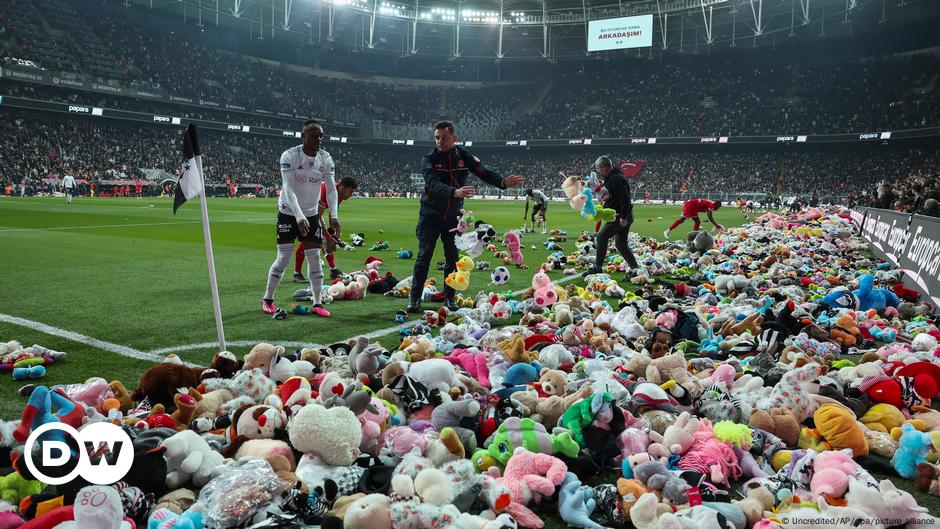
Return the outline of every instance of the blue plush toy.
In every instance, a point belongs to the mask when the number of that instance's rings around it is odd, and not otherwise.
[[[874,282],[874,277],[870,274],[864,274],[859,277],[859,289],[852,292],[858,300],[858,308],[863,311],[873,309],[881,313],[887,306],[896,307],[899,305],[900,301],[897,295],[890,290],[879,288],[873,288]]]
[[[820,302],[820,306],[829,309],[833,308],[837,309],[842,308],[846,308],[855,310],[859,309],[859,302],[855,294],[844,287],[839,287],[830,291]]]
[[[148,519],[148,529],[160,529],[172,527],[174,529],[203,529],[202,512],[188,510],[179,515],[165,508],[160,508],[153,512]]]
[[[522,386],[533,383],[539,379],[539,372],[542,366],[537,362],[529,363],[516,363],[509,367],[503,380],[505,386]]]
[[[583,190],[583,194],[586,195],[587,199],[581,211],[581,217],[591,217],[597,214],[596,206],[593,199],[593,192],[591,188],[586,188]]]
[[[932,445],[931,437],[927,434],[916,430],[913,425],[909,423],[905,423],[902,427],[902,434],[899,441],[899,445],[891,462],[895,469],[901,477],[912,479],[918,477],[917,465],[926,462],[925,458]]]
[[[414,256],[413,251],[400,249],[397,253],[397,257],[400,259],[410,259]]]
[[[571,527],[577,527],[591,529],[605,529],[589,518],[596,506],[596,502],[593,496],[593,489],[583,486],[575,474],[568,471],[559,491],[559,512],[563,521]]]

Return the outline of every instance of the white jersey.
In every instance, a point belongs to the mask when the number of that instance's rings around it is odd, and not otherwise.
[[[62,181],[63,187],[67,188],[71,188],[75,187],[75,182],[74,178],[70,175],[65,175]]]
[[[549,200],[547,196],[541,191],[537,189],[533,189],[532,195],[532,199],[535,204],[544,206]]]
[[[332,218],[338,219],[337,204],[337,194],[334,181],[335,165],[329,153],[321,149],[314,158],[303,153],[302,144],[286,150],[281,156],[280,163],[282,179],[282,190],[278,201],[279,211],[285,214],[293,216],[299,221],[308,217],[316,217],[319,213],[319,207],[321,187],[325,183],[327,204]]]

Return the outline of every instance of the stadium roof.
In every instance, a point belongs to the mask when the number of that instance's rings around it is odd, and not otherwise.
[[[358,53],[394,53],[402,57],[419,55],[440,57],[504,60],[615,60],[617,55],[641,57],[646,55],[711,53],[742,48],[785,50],[790,46],[823,46],[840,38],[863,38],[869,50],[873,43],[895,48],[889,51],[940,44],[935,24],[940,16],[940,0],[171,0],[126,0],[127,4],[205,25],[235,26],[256,39],[295,39],[309,46]],[[652,15],[652,47],[589,53],[586,48],[587,21],[637,15]]]

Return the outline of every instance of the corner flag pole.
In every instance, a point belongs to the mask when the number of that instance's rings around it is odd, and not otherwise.
[[[201,155],[196,126],[190,122],[183,135],[183,164],[178,176],[173,208],[174,216],[179,207],[188,200],[198,195],[200,199],[201,216],[213,304],[220,352],[226,350],[217,283],[205,193],[205,180],[203,171]]]
[[[226,350],[221,310],[214,259],[207,208],[207,200],[205,194],[205,181],[203,173],[201,156],[196,158],[196,166],[202,185],[203,191],[200,195],[200,200],[201,218],[202,222],[210,283],[218,341],[219,341],[220,352]]]

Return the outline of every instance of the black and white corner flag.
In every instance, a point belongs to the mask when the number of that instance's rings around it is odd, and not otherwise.
[[[190,122],[185,131],[183,137],[183,162],[178,175],[177,184],[173,208],[174,216],[178,207],[188,200],[200,195],[204,189],[202,174],[202,164],[196,126]]]

